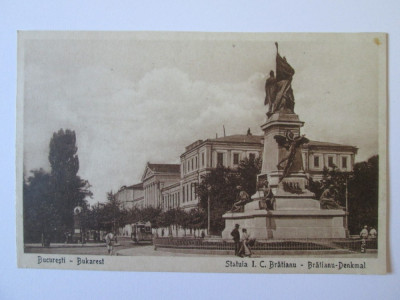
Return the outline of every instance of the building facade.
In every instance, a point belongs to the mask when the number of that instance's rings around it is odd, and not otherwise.
[[[162,197],[161,207],[163,211],[166,211],[170,209],[176,208],[181,206],[181,203],[180,203],[182,195],[181,190],[181,185],[180,181],[178,181],[174,183],[167,186],[165,186],[161,189],[161,193]]]
[[[345,172],[349,172],[353,171],[355,160],[355,156],[357,153],[358,149],[353,146],[331,143],[325,142],[311,141],[308,143],[303,145],[302,150],[304,171],[311,176],[313,180],[321,180],[324,168],[332,169],[335,165],[339,170]]]
[[[174,184],[179,183],[180,177],[180,164],[157,164],[147,163],[141,180],[143,184],[144,197],[144,201],[143,206],[146,207],[150,206],[157,207],[162,207],[162,199],[163,201],[162,190],[163,188]]]
[[[144,198],[143,183],[139,183],[134,185],[128,186],[122,186],[119,190],[115,195],[116,200],[118,201],[123,209],[130,209],[134,207],[143,208],[144,206]]]
[[[220,165],[234,169],[238,167],[242,159],[260,157],[263,150],[264,136],[248,134],[244,135],[232,135],[214,139],[198,140],[186,147],[180,158],[180,164],[157,164],[147,163],[140,183],[129,187],[122,187],[118,193],[121,202],[126,202],[123,206],[129,208],[135,206],[141,208],[151,206],[161,208],[165,211],[177,207],[187,210],[198,207],[199,200],[196,194],[196,188],[203,176]],[[352,172],[358,148],[353,146],[317,141],[311,141],[302,146],[303,167],[306,174],[315,180],[321,179],[325,167],[329,169],[335,166],[341,171]]]
[[[235,135],[212,139],[203,140],[199,140],[191,144],[185,148],[185,152],[180,156],[181,164],[180,175],[181,173],[181,190],[182,196],[181,207],[187,211],[198,206],[199,200],[196,194],[196,187],[201,181],[202,176],[206,174],[219,165],[231,168],[237,168],[241,160],[252,157],[255,158],[260,156],[263,148],[262,144],[263,136],[255,136],[249,134],[245,135]]]

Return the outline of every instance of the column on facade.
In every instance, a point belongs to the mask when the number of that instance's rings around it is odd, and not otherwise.
[[[152,194],[151,201],[152,201],[151,205],[154,206],[155,193],[154,192],[154,183],[152,183],[151,190],[152,190]]]
[[[153,193],[152,198],[152,205],[154,208],[155,204],[155,185],[153,182],[152,187],[152,195]]]
[[[146,208],[147,204],[147,187],[148,186],[144,187],[144,205]]]

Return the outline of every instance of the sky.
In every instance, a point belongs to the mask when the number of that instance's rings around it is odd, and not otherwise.
[[[274,70],[276,50],[274,42],[279,41],[279,53],[285,57],[295,70],[292,86],[296,102],[295,111],[305,123],[302,133],[312,140],[349,144],[360,148],[355,161],[362,161],[378,153],[378,91],[379,42],[371,35],[333,35],[245,34],[109,32],[72,32],[44,33],[27,32],[19,34],[19,62],[23,86],[23,109],[24,171],[27,176],[30,170],[41,168],[50,170],[48,159],[49,144],[52,134],[60,129],[70,129],[76,132],[80,169],[78,175],[90,182],[94,196],[90,203],[104,202],[108,191],[116,191],[122,186],[140,182],[146,163],[177,163],[186,146],[197,140],[223,136],[223,125],[227,134],[245,134],[249,127],[254,134],[262,134],[261,125],[265,122],[267,109],[264,105],[264,84],[270,70]]]

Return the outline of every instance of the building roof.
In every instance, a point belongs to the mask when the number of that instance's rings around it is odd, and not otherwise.
[[[334,143],[328,142],[314,141],[310,140],[309,143],[303,145],[303,147],[326,147],[339,148],[337,147],[344,148],[351,148],[355,150],[357,149],[357,147],[349,145]]]
[[[133,189],[143,189],[143,183],[141,182],[136,184],[126,187],[128,188]]]
[[[233,135],[217,138],[213,139],[209,139],[206,141],[217,142],[221,142],[240,143],[261,143],[264,137],[261,135],[241,135],[237,134],[239,135]]]
[[[180,164],[156,164],[148,163],[148,167],[154,172],[161,173],[180,173]]]
[[[239,143],[248,144],[257,144],[262,145],[262,141],[264,140],[264,136],[262,135],[251,135],[244,134],[246,135],[236,134],[238,135],[233,135],[212,139],[202,140],[198,140],[191,144],[186,147],[185,146],[185,151],[181,156],[181,157],[185,155],[185,153],[186,153],[205,144],[210,143],[230,143],[241,144]]]

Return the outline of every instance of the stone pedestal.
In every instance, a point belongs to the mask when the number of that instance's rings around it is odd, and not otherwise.
[[[251,236],[260,241],[272,239],[278,240],[285,239],[311,239],[334,238],[346,238],[345,221],[345,212],[341,210],[308,210],[302,209],[270,210],[270,211],[258,209],[250,210],[246,210],[242,213],[228,213],[224,214],[225,224],[225,228],[222,234],[222,238],[226,240],[231,240],[230,232],[234,229],[235,224],[239,224],[241,228],[246,228]]]
[[[340,209],[330,210],[321,209],[319,201],[315,199],[315,195],[307,189],[308,180],[303,168],[301,148],[296,151],[293,163],[286,177],[282,178],[284,173],[283,168],[278,169],[277,165],[288,156],[288,150],[278,144],[275,138],[276,135],[286,136],[289,130],[297,138],[300,134],[300,129],[304,123],[300,121],[298,115],[292,114],[275,113],[261,127],[264,131],[264,144],[262,169],[259,178],[266,177],[274,195],[273,209],[267,211],[265,203],[259,192],[252,196],[253,201],[245,205],[244,212],[236,213],[227,213],[223,215],[225,222],[225,228],[222,234],[223,239],[231,239],[230,233],[236,224],[240,224],[240,228],[246,228],[251,236],[259,240],[275,239],[318,238],[346,238],[345,211]]]

